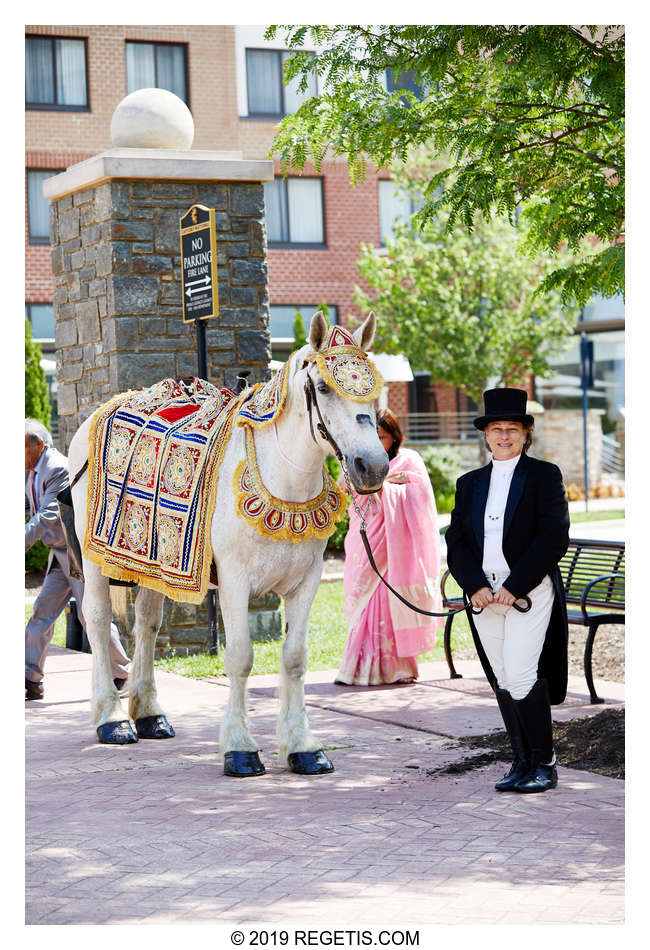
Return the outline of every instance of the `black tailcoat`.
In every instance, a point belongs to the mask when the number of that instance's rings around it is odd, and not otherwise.
[[[502,550],[511,572],[502,585],[518,599],[537,587],[546,575],[550,575],[555,591],[555,599],[538,666],[538,677],[548,681],[551,704],[562,703],[566,695],[567,677],[568,629],[564,591],[558,565],[569,545],[569,519],[568,504],[560,470],[555,464],[528,457],[523,451],[513,473],[505,510]],[[484,538],[484,517],[492,469],[492,461],[487,466],[467,473],[457,480],[455,505],[445,537],[448,566],[453,577],[470,597],[480,588],[488,585],[482,569]],[[489,682],[496,689],[496,680],[481,644],[469,610],[469,620],[478,654]]]

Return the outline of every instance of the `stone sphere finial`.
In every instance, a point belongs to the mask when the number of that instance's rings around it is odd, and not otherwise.
[[[110,127],[113,147],[187,149],[191,148],[194,136],[194,124],[191,112],[187,106],[180,98],[170,91],[158,88],[142,88],[128,95],[119,103],[113,114]]]

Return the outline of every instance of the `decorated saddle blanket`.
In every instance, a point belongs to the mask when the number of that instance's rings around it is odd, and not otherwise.
[[[212,552],[209,533],[216,500],[217,476],[240,398],[231,389],[218,389],[207,381],[194,378],[188,383],[168,378],[145,390],[118,395],[93,415],[89,438],[88,522],[84,555],[100,566],[105,575],[123,580],[130,580],[161,592],[175,600],[196,603],[203,601],[208,585]]]

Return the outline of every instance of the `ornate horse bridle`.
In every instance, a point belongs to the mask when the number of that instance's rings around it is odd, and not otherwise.
[[[467,594],[463,591],[463,606],[444,612],[427,611],[413,604],[401,595],[385,578],[380,572],[376,565],[367,536],[365,516],[372,500],[372,493],[362,511],[358,504],[344,458],[335,440],[327,428],[320,410],[313,381],[307,371],[304,390],[309,419],[310,431],[313,439],[317,444],[312,417],[312,405],[316,410],[319,420],[316,427],[322,438],[329,443],[342,469],[353,506],[360,520],[360,534],[370,565],[382,582],[401,602],[414,611],[427,616],[438,617],[447,617],[462,611],[470,611],[475,615],[480,614],[484,608],[475,608],[471,603]],[[524,606],[520,605],[515,601],[512,606],[519,612],[524,613],[531,609],[531,602],[529,596],[525,595],[517,600],[524,600]]]

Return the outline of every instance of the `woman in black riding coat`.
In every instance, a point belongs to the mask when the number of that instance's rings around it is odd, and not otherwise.
[[[567,685],[567,619],[563,588],[558,563],[568,548],[569,534],[568,504],[560,470],[556,465],[526,456],[535,419],[526,412],[526,392],[506,387],[484,392],[485,412],[473,424],[483,432],[493,457],[489,465],[463,475],[457,482],[455,505],[446,537],[448,569],[474,605],[468,614],[478,654],[495,695],[513,748],[513,765],[505,777],[495,786],[498,791],[541,792],[557,785],[550,705],[564,702]],[[527,613],[517,611],[524,597],[530,598],[531,606]]]

